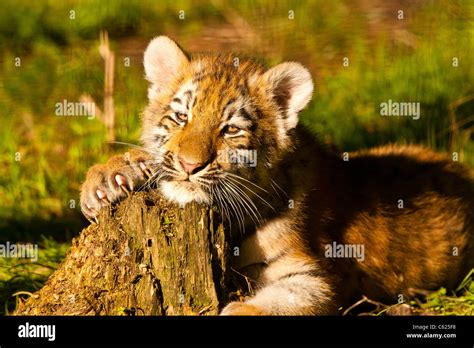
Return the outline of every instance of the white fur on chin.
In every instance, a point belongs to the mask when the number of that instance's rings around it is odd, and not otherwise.
[[[208,194],[195,184],[190,182],[183,182],[167,181],[160,184],[160,189],[165,198],[172,202],[178,203],[179,205],[183,206],[188,203],[193,202],[208,204],[210,203],[210,198]]]

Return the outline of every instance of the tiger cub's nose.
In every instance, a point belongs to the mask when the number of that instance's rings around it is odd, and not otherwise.
[[[182,167],[187,174],[194,174],[201,170],[205,167],[205,164],[203,163],[190,163],[186,161],[181,157],[178,157],[178,159]]]

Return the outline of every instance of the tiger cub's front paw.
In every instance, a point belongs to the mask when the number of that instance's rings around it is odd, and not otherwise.
[[[88,219],[94,219],[98,214],[101,208],[118,201],[128,196],[131,192],[136,190],[146,183],[147,179],[152,176],[155,160],[147,153],[140,150],[132,150],[125,154],[114,156],[105,164],[98,164],[91,167],[88,171],[86,179],[81,188],[81,193],[80,197],[81,205],[81,210]]]

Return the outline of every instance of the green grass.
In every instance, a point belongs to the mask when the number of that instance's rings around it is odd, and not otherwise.
[[[469,316],[474,315],[474,269],[472,269],[465,277],[456,289],[448,292],[445,288],[441,288],[435,291],[419,290],[412,289],[413,293],[409,300],[403,300],[395,304],[385,304],[363,296],[362,299],[347,308],[340,308],[344,310],[343,315],[368,315],[372,316],[391,315],[440,315],[463,316]]]
[[[58,242],[50,248],[62,250],[85,223],[79,211],[78,189],[87,169],[94,163],[105,161],[112,153],[127,150],[124,146],[106,144],[106,129],[97,119],[89,120],[85,117],[58,117],[54,115],[55,103],[63,100],[78,101],[81,94],[90,94],[100,105],[103,97],[103,63],[98,52],[99,30],[107,30],[116,56],[115,88],[116,132],[118,141],[136,143],[140,132],[140,113],[146,103],[146,85],[141,64],[141,53],[149,39],[158,34],[169,35],[194,51],[238,49],[237,53],[254,57],[269,65],[286,60],[299,61],[311,69],[316,85],[313,101],[302,114],[302,122],[314,131],[325,142],[334,144],[345,151],[392,142],[424,144],[441,151],[458,151],[463,162],[474,165],[473,121],[462,122],[473,116],[474,100],[467,100],[453,110],[458,122],[457,141],[450,146],[450,105],[474,94],[474,70],[472,65],[474,28],[471,21],[474,2],[444,0],[406,6],[404,21],[396,19],[398,6],[387,5],[387,15],[381,19],[377,9],[349,1],[244,1],[233,4],[222,1],[84,0],[44,1],[6,0],[1,3],[0,25],[0,147],[0,240],[37,242],[42,234]],[[379,116],[379,104],[388,100],[421,102],[421,119],[416,121],[405,118],[387,118]],[[131,57],[131,67],[123,66],[124,57]],[[452,67],[453,56],[459,59],[459,67]],[[21,57],[21,67],[15,67],[15,57]],[[343,57],[349,57],[349,67],[343,67]],[[185,12],[185,21],[178,18],[179,10]],[[8,274],[2,273],[0,282],[8,280]],[[289,10],[294,11],[294,20],[288,18]],[[24,289],[32,289],[28,281]],[[72,9],[76,19],[70,19]],[[8,292],[2,291],[1,300]]]
[[[38,258],[34,263],[31,259],[17,258],[0,258],[0,293],[0,315],[7,314],[15,309],[19,298],[26,298],[30,296],[32,292],[38,290],[42,287],[49,276],[58,266],[61,261],[64,257],[69,244],[57,242],[53,239],[42,236],[39,242],[38,253]]]
[[[461,283],[456,290],[449,294],[446,289],[442,288],[435,292],[428,294],[423,301],[417,300],[412,300],[410,303],[416,313],[422,313],[429,312],[430,314],[443,315],[474,315],[474,269],[472,269]]]

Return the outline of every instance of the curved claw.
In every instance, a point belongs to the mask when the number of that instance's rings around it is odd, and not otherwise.
[[[85,218],[92,224],[98,224],[98,222],[96,218],[92,219],[94,218],[90,218],[87,214],[84,214]]]
[[[144,164],[146,163],[140,162],[139,164],[140,168],[145,175],[149,178],[151,178],[153,174],[152,173],[150,169]]]
[[[131,193],[129,189],[127,188],[126,183],[126,179],[123,175],[117,174],[115,177],[115,179],[120,188],[130,197]]]
[[[124,185],[120,185],[120,187],[127,195],[129,198],[131,195],[131,191]]]
[[[110,206],[111,204],[106,195],[102,190],[97,190],[96,192],[97,196],[105,206]]]

